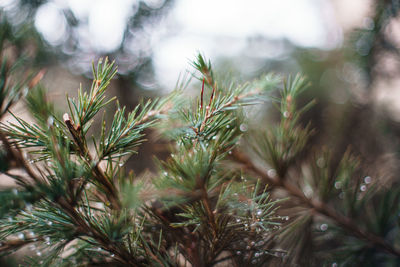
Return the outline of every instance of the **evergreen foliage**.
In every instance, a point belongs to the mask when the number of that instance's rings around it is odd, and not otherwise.
[[[28,257],[26,264],[32,266],[106,265],[115,266],[175,266],[190,263],[196,266],[209,266],[224,262],[251,262],[260,264],[276,256],[266,240],[282,221],[276,213],[276,200],[272,200],[266,186],[260,182],[255,183],[244,180],[245,175],[237,171],[225,172],[223,162],[237,145],[242,133],[238,128],[243,119],[243,106],[253,104],[260,99],[259,95],[270,89],[277,81],[268,77],[262,88],[249,84],[243,86],[232,84],[226,89],[218,88],[210,67],[200,55],[194,65],[204,77],[200,99],[185,107],[180,99],[184,88],[179,88],[169,96],[162,99],[145,102],[129,112],[118,104],[114,117],[108,126],[103,117],[101,130],[98,135],[89,137],[88,131],[100,110],[114,102],[115,98],[107,99],[106,89],[117,70],[112,62],[100,60],[93,70],[93,84],[87,92],[80,88],[77,99],[68,98],[69,111],[62,115],[47,99],[45,89],[37,84],[41,77],[41,73],[23,82],[16,82],[13,66],[4,58],[2,77],[2,115],[9,113],[16,119],[15,123],[2,122],[0,133],[3,155],[11,164],[3,167],[2,172],[17,182],[18,188],[1,191],[1,198],[6,205],[1,206],[0,252],[5,255],[27,245],[34,250],[37,257]],[[175,146],[170,158],[160,164],[160,173],[148,181],[139,179],[132,174],[124,175],[124,162],[127,158],[143,140],[145,129],[159,124],[160,120],[164,121],[162,128]],[[25,102],[34,120],[34,124],[14,115],[9,110],[25,90]],[[13,174],[13,168],[21,169],[23,174]],[[207,89],[212,92],[206,101]]]
[[[80,88],[76,99],[67,97],[68,111],[59,111],[47,98],[46,90],[39,83],[43,73],[27,75],[24,64],[7,58],[4,47],[5,42],[0,35],[1,62],[0,75],[0,116],[12,115],[15,123],[2,121],[0,128],[1,151],[0,171],[16,181],[17,187],[0,191],[0,254],[4,257],[26,246],[33,251],[25,260],[25,266],[245,266],[352,266],[356,265],[379,266],[400,266],[399,231],[399,186],[394,182],[388,187],[379,186],[379,180],[363,173],[359,159],[348,149],[337,162],[329,146],[314,151],[308,147],[314,131],[311,123],[303,123],[302,118],[315,101],[300,105],[297,100],[308,85],[306,78],[299,76],[282,80],[273,74],[243,85],[230,81],[219,81],[210,63],[200,54],[193,64],[201,86],[194,100],[185,94],[187,81],[180,82],[174,92],[163,98],[142,103],[129,112],[114,99],[107,96],[107,89],[117,70],[113,62],[101,59],[93,69],[93,82],[89,89]],[[166,160],[158,160],[158,172],[147,179],[125,171],[125,162],[145,140],[145,131],[150,128],[159,132],[171,143],[171,154]],[[252,126],[249,105],[256,109],[267,101],[276,107],[279,122]],[[24,101],[34,121],[29,122],[13,114],[11,109],[18,100]],[[116,110],[110,123],[98,116],[100,112],[115,104]],[[95,120],[101,121],[100,131],[90,131]]]

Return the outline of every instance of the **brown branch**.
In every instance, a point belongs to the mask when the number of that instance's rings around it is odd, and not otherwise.
[[[206,190],[205,185],[202,189],[202,195],[201,199],[206,211],[207,215],[208,216],[211,223],[211,226],[213,231],[213,235],[216,240],[217,236],[217,229],[216,220],[213,212],[211,209],[210,201],[208,195],[207,188]]]
[[[38,183],[42,182],[42,178],[37,175],[30,167],[27,163],[17,145],[15,143],[15,148],[13,148],[5,135],[1,130],[0,132],[0,141],[1,139],[3,145],[9,154],[16,162],[18,167],[22,167],[26,172],[34,181]]]
[[[398,257],[400,256],[400,251],[392,246],[379,236],[361,229],[348,217],[338,213],[338,212],[328,205],[318,200],[306,197],[302,191],[297,187],[285,180],[272,177],[256,166],[252,162],[248,157],[239,151],[235,151],[232,156],[236,162],[243,164],[246,169],[258,175],[266,182],[276,187],[278,187],[286,191],[290,195],[299,199],[302,203],[311,208],[321,215],[328,217],[345,230],[349,234],[361,239],[379,248],[380,249]]]
[[[67,113],[63,114],[63,119],[71,134],[76,145],[77,145],[80,155],[86,162],[90,167],[93,163],[93,158],[88,149],[80,130],[75,127],[74,124]],[[121,207],[116,190],[114,186],[109,180],[103,171],[100,167],[98,161],[92,169],[93,173],[99,183],[102,184],[107,192],[107,198],[112,206],[117,209],[120,209]]]
[[[124,246],[118,246],[111,240],[110,240],[100,232],[88,222],[83,219],[81,215],[77,212],[75,208],[70,205],[64,198],[59,198],[57,201],[58,205],[68,214],[73,221],[76,228],[77,232],[81,235],[89,236],[93,238],[104,248],[108,251],[113,253],[130,266],[140,266],[137,261],[129,252]]]
[[[13,239],[5,241],[1,241],[0,244],[0,252],[3,252],[11,250],[16,250],[30,243],[36,242],[37,241],[41,239],[36,238],[32,238],[30,239],[23,239],[25,240],[17,239]]]
[[[204,77],[202,82],[201,97],[201,103],[200,108],[202,111],[203,107],[203,99],[204,89],[205,79]]]

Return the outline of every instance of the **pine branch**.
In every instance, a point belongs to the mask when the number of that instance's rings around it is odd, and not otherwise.
[[[85,141],[81,141],[85,139],[81,135],[81,131],[78,130],[78,126],[77,128],[70,119],[68,114],[66,112],[63,117],[64,121],[68,128],[79,150],[80,156],[85,159],[87,164],[91,167],[94,162],[94,158],[90,153]],[[112,206],[117,209],[121,209],[121,205],[118,199],[118,194],[115,187],[111,183],[105,174],[101,169],[98,162],[94,164],[92,168],[94,177],[96,177],[98,182],[103,185],[107,192],[106,196],[109,200]]]
[[[12,147],[5,134],[0,130],[0,139],[2,142],[2,144],[13,159],[17,162],[17,166],[18,166],[22,167],[33,180],[38,183],[42,181],[42,180],[31,168],[27,163],[17,145],[15,148]]]
[[[333,208],[324,203],[314,199],[307,198],[301,190],[289,182],[277,177],[272,177],[259,168],[255,166],[249,158],[239,151],[235,151],[232,156],[236,162],[242,164],[244,168],[258,175],[267,183],[285,190],[290,195],[299,199],[302,203],[321,215],[328,217],[338,225],[345,229],[348,234],[364,240],[373,246],[378,248],[395,256],[400,256],[400,250],[393,247],[382,238],[369,232],[363,230],[350,218],[337,213]]]

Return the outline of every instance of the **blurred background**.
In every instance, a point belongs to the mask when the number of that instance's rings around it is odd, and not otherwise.
[[[214,63],[215,71],[240,81],[250,80],[269,72],[286,74],[304,73],[311,82],[311,89],[304,96],[304,102],[316,97],[318,103],[305,115],[304,122],[311,121],[316,133],[312,139],[313,147],[329,147],[338,160],[349,146],[364,161],[364,170],[372,177],[384,177],[382,185],[389,184],[397,179],[399,174],[400,100],[400,0],[201,0],[17,0],[0,0],[0,34],[5,35],[9,41],[6,52],[9,57],[26,56],[32,67],[37,70],[45,69],[46,73],[43,82],[49,90],[50,100],[59,103],[60,109],[66,110],[65,94],[75,96],[80,83],[86,88],[90,87],[91,63],[104,55],[116,60],[119,70],[117,77],[112,81],[110,96],[117,95],[119,102],[130,110],[138,103],[139,99],[160,96],[173,90],[179,77],[184,76],[196,54],[201,52]],[[166,144],[159,140],[146,143],[139,149],[140,156],[134,156],[129,162],[131,168],[138,174],[154,169],[153,156],[167,156]],[[274,114],[269,108],[265,108],[265,118],[274,119]],[[17,106],[16,114],[23,116],[26,112],[22,106]]]

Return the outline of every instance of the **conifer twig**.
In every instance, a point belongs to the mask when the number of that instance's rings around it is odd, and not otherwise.
[[[307,198],[301,190],[286,180],[272,177],[259,168],[255,166],[247,156],[236,150],[232,156],[235,161],[243,165],[248,170],[253,172],[261,177],[266,182],[276,187],[284,189],[288,194],[297,198],[305,205],[313,209],[321,215],[323,215],[329,218],[348,232],[349,234],[364,240],[369,243],[393,255],[400,256],[400,251],[389,244],[383,239],[376,235],[360,229],[349,217],[339,214],[332,208],[319,200]]]
[[[19,239],[14,239],[0,242],[0,252],[4,252],[6,251],[18,249],[30,243],[38,241],[37,240],[37,238],[33,238],[35,239],[27,239],[23,240]]]
[[[12,148],[12,147],[8,140],[2,131],[0,129],[0,141],[1,139],[3,145],[6,149],[7,151],[17,163],[17,165],[23,168],[29,176],[30,177],[36,182],[40,182],[41,178],[34,173],[34,172],[27,163],[18,147],[16,143],[14,148]]]
[[[84,139],[81,136],[81,131],[75,127],[72,121],[66,112],[63,117],[64,121],[68,128],[78,148],[80,154],[90,166],[93,164],[93,157],[90,153],[85,142],[81,141]],[[101,169],[98,162],[93,166],[93,173],[97,179],[97,181],[103,185],[108,192],[107,197],[114,208],[120,209],[121,207],[117,195],[116,189],[109,180],[105,174]]]

